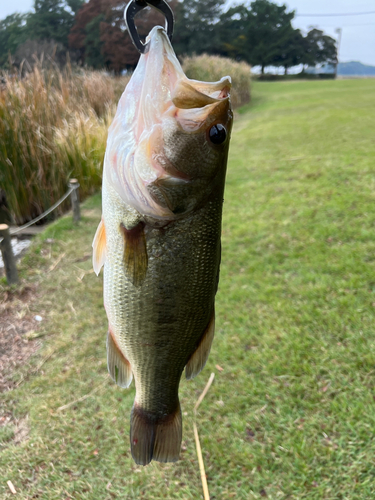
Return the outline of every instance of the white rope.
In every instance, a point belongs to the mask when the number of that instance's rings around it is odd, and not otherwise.
[[[65,195],[46,211],[33,220],[9,232],[11,236],[20,232],[24,229],[25,229],[34,224],[49,214],[59,206],[73,191],[79,187],[79,183],[78,185],[71,186]]]

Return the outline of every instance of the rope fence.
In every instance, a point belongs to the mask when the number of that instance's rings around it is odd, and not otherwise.
[[[18,275],[11,243],[11,237],[21,232],[39,221],[48,215],[61,205],[70,195],[71,199],[73,214],[73,219],[76,224],[80,219],[80,206],[78,189],[80,185],[77,179],[70,179],[68,185],[69,189],[59,200],[43,213],[34,219],[21,226],[18,227],[11,230],[7,224],[0,224],[0,249],[4,264],[8,284],[13,284],[18,283]]]
[[[53,205],[47,210],[43,213],[31,221],[10,231],[11,236],[16,234],[36,223],[48,215],[53,211],[66,200],[70,194],[74,191],[75,187],[71,187],[63,197],[61,198]]]

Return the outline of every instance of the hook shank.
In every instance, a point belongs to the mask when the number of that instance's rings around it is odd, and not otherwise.
[[[174,22],[174,18],[173,11],[165,0],[131,0],[128,4],[125,10],[124,15],[125,23],[130,36],[133,43],[137,49],[142,54],[148,53],[149,47],[149,43],[145,44],[140,40],[134,21],[135,16],[143,9],[149,6],[154,8],[163,14],[166,19],[166,25],[165,29],[170,40],[172,39]]]

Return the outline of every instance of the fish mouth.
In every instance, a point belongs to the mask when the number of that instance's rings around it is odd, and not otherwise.
[[[144,119],[140,121],[137,138],[140,139],[141,134],[147,129],[149,133],[156,124],[161,124],[170,116],[186,118],[196,123],[195,127],[189,126],[189,131],[198,130],[204,123],[209,115],[217,115],[223,113],[230,108],[230,98],[231,78],[227,76],[216,82],[204,82],[187,78],[175,54],[165,30],[157,25],[150,33],[147,39],[150,44],[150,51],[145,55],[146,67],[143,94],[146,98],[139,101],[138,115]],[[223,100],[226,104],[223,107]],[[152,99],[147,98],[152,95]]]
[[[213,104],[217,103],[224,99],[228,99],[231,84],[230,77],[225,77],[217,82],[201,82],[194,80],[190,80],[185,77],[184,79],[177,81],[172,94],[172,102],[176,108],[183,109],[201,108]]]
[[[186,173],[180,171],[177,164],[169,159],[165,153],[164,141],[165,133],[173,127],[178,127],[184,132],[195,134],[211,124],[231,116],[230,97],[231,79],[227,76],[216,82],[203,82],[187,78],[175,54],[165,30],[157,25],[152,30],[146,40],[149,44],[149,51],[140,58],[138,65],[120,100],[115,118],[109,130],[104,170],[107,180],[125,202],[144,215],[159,218],[173,218],[173,213],[166,208],[162,208],[149,194],[147,186],[161,179],[175,179],[182,182],[188,182],[190,178]]]
[[[164,29],[157,27],[151,31],[149,38],[151,55],[154,48],[153,56],[161,64],[160,80],[163,91],[159,94],[164,97],[154,104],[154,130],[156,124],[160,124],[159,133],[154,132],[154,136],[149,143],[149,158],[150,164],[159,177],[170,176],[180,179],[189,180],[188,176],[179,170],[178,165],[172,164],[164,153],[163,134],[163,129],[168,128],[168,120],[172,117],[181,130],[190,133],[199,133],[202,129],[207,128],[215,122],[226,122],[232,118],[230,100],[231,78],[226,76],[215,82],[206,82],[190,79],[185,75],[171,45],[168,37]],[[148,64],[154,68],[153,61],[149,60]]]

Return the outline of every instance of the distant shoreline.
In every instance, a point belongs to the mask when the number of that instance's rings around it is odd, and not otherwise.
[[[337,79],[374,79],[375,77],[375,75],[337,75]]]

